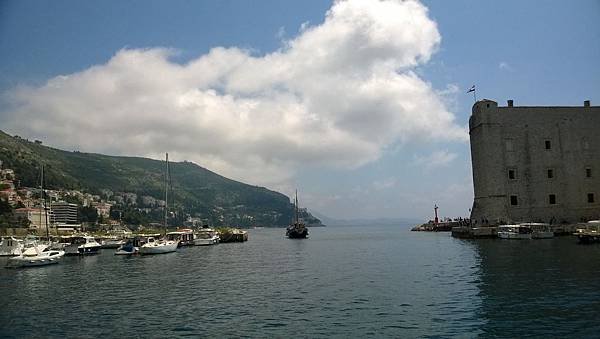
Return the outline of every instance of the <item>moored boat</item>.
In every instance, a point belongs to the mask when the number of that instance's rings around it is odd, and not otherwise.
[[[534,239],[547,239],[554,238],[554,233],[550,224],[542,223],[522,223],[518,225],[529,227],[530,227],[532,232],[531,234],[531,238]]]
[[[22,254],[28,256],[32,256],[39,252],[43,252],[50,247],[48,243],[45,243],[40,240],[40,238],[34,235],[28,235],[25,239],[23,243]]]
[[[574,234],[576,235],[580,244],[587,244],[596,243],[600,242],[600,220],[594,220],[583,224],[578,228]]]
[[[303,239],[307,238],[309,233],[308,229],[304,223],[299,221],[298,201],[297,192],[296,190],[295,205],[295,217],[293,223],[288,226],[286,230],[286,236],[289,238],[299,239]]]
[[[194,235],[193,230],[189,229],[178,229],[178,230],[171,232],[170,232],[166,234],[167,240],[173,241],[177,241],[178,242],[178,246],[190,246],[194,245]]]
[[[178,242],[170,240],[158,240],[153,237],[149,237],[147,242],[139,248],[139,253],[144,255],[153,254],[162,254],[166,253],[175,252],[178,246]]]
[[[178,246],[179,241],[172,240],[168,240],[167,237],[168,211],[168,196],[169,180],[170,176],[169,173],[169,169],[168,152],[166,155],[165,196],[164,232],[164,238],[158,240],[153,237],[148,238],[148,242],[142,245],[139,250],[139,254],[161,254],[175,252]]]
[[[65,255],[64,251],[57,250],[53,250],[48,247],[46,247],[42,252],[36,243],[31,243],[30,248],[33,249],[33,254],[29,254],[32,253],[24,251],[21,255],[14,257],[9,258],[7,263],[7,267],[12,268],[24,267],[43,266],[58,263],[61,258]]]
[[[17,256],[21,254],[23,248],[23,244],[22,240],[9,236],[11,237],[5,237],[1,239],[0,246],[0,256]]]
[[[197,231],[194,238],[194,245],[198,246],[211,245],[219,243],[220,239],[219,235],[218,234],[214,229],[208,228],[204,228]]]
[[[97,254],[101,248],[101,244],[97,242],[94,238],[90,236],[85,235],[83,236],[75,236],[67,237],[63,238],[63,243],[66,239],[67,242],[64,246],[64,250],[66,255],[90,255]]]
[[[132,240],[128,240],[122,244],[116,251],[114,254],[117,255],[131,255],[136,254],[139,252],[139,248],[135,246],[134,245]]]
[[[119,238],[113,237],[109,238],[107,238],[100,240],[101,248],[105,249],[112,248],[116,249],[120,247],[125,244],[125,240]]]
[[[508,225],[502,225],[498,226],[497,236],[502,239],[532,239],[532,228],[526,225],[514,224],[510,224]]]

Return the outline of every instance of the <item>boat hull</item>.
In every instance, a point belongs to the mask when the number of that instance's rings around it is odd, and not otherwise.
[[[146,244],[141,247],[140,246],[139,253],[143,255],[160,254],[175,252],[177,250],[178,244],[177,242],[173,241],[169,241],[169,242],[161,244]]]
[[[305,228],[299,230],[294,228],[290,228],[286,231],[286,235],[288,238],[297,239],[304,239],[308,237],[308,230],[309,229]]]
[[[219,237],[215,236],[214,237],[206,238],[198,238],[194,239],[193,244],[195,246],[204,246],[213,245],[219,243]]]
[[[554,232],[550,231],[534,231],[531,236],[533,240],[534,239],[547,239],[554,238]]]
[[[504,239],[513,239],[520,240],[531,239],[533,235],[529,234],[524,234],[508,232],[498,232],[497,234],[499,238]]]
[[[577,235],[578,241],[579,243],[584,244],[589,244],[596,243],[600,242],[600,234],[579,234]]]
[[[52,252],[43,253],[39,255],[35,256],[23,256],[23,255],[11,258],[8,260],[7,267],[11,268],[28,267],[44,266],[53,264],[57,264],[64,255],[64,251],[50,251]]]
[[[124,249],[119,249],[113,254],[118,255],[134,255],[138,253],[139,252],[139,248],[137,247],[132,247],[134,248],[130,250]]]

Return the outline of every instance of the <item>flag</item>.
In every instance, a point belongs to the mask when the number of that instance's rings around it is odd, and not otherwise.
[[[475,90],[475,85],[473,85],[467,92],[468,93],[476,91]]]

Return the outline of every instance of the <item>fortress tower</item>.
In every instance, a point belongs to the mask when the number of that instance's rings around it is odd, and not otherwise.
[[[582,107],[515,107],[510,99],[506,107],[499,107],[495,101],[481,100],[474,104],[469,122],[474,191],[474,199],[471,216],[473,226],[497,225],[502,223],[523,222],[572,223],[600,218],[600,106],[592,107],[587,100]]]

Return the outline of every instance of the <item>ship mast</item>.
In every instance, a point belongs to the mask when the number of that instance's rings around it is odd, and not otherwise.
[[[298,206],[298,198],[297,191],[296,189],[295,196],[295,224],[298,225],[299,223]]]
[[[168,153],[166,153],[166,164],[165,185],[165,211],[164,220],[165,238],[166,236],[167,230],[168,210],[168,190],[169,170]]]

